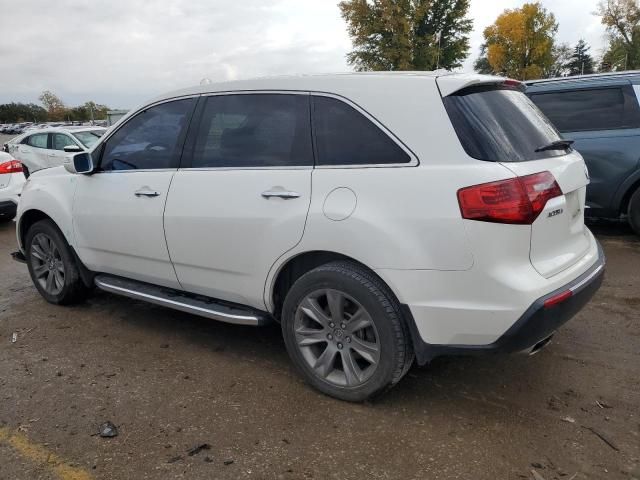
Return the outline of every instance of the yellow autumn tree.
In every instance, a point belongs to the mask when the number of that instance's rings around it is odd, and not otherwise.
[[[545,77],[554,64],[554,37],[558,27],[555,16],[544,8],[539,2],[534,3],[526,3],[520,8],[506,10],[497,18],[495,22],[484,30],[484,37],[485,41],[483,48],[486,58],[493,72],[513,78],[524,80]]]

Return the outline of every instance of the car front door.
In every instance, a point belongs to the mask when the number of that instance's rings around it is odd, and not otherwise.
[[[302,236],[310,203],[313,161],[308,94],[249,93],[217,95],[202,98],[194,118],[200,118],[199,124],[190,131],[183,163],[173,179],[165,213],[165,230],[170,254],[179,280],[184,290],[264,309],[263,290],[269,269],[280,256],[299,242]]]
[[[52,167],[62,165],[65,157],[68,153],[64,152],[64,148],[67,146],[77,146],[81,148],[69,135],[62,133],[53,132],[55,133],[51,133],[51,147],[47,152],[47,158],[49,166]]]
[[[185,98],[157,104],[138,112],[96,148],[92,155],[98,166],[95,174],[77,176],[78,183],[74,200],[74,230],[78,255],[90,269],[169,287],[180,288],[168,254],[163,225],[163,214],[171,180],[178,166],[189,122],[196,102],[196,98]]]

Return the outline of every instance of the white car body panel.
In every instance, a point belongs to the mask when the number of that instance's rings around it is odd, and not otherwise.
[[[75,245],[78,255],[89,269],[100,271],[173,288],[180,288],[167,249],[163,226],[163,214],[169,188],[175,170],[156,170],[152,171],[129,171],[98,173],[78,176],[73,210]],[[137,191],[152,190],[160,194],[155,199],[136,195]]]
[[[261,309],[265,308],[262,296],[264,281],[274,261],[296,245],[302,237],[311,198],[311,168],[293,169],[254,169],[238,170],[228,169],[182,170],[175,174],[165,212],[165,230],[168,245],[178,278],[184,290],[227,300]],[[262,198],[262,192],[278,189],[296,192],[300,197],[294,199]]]

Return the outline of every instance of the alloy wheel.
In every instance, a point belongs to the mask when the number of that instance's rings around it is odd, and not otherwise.
[[[305,361],[318,376],[331,384],[343,387],[356,387],[366,382],[374,373],[380,361],[380,342],[376,328],[370,315],[362,305],[346,293],[333,289],[323,289],[314,291],[303,298],[296,311],[294,324],[296,344]]]
[[[65,283],[65,273],[64,264],[60,252],[52,238],[46,234],[42,233],[38,233],[33,239],[29,255],[33,273],[36,280],[47,293],[53,295],[57,295],[61,293]]]

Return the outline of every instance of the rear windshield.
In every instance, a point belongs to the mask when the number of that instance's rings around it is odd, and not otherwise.
[[[536,150],[561,139],[560,134],[550,122],[521,90],[506,86],[487,85],[467,88],[443,98],[444,104],[459,139],[467,154],[479,160],[503,162],[519,162],[565,155],[571,149],[548,150],[536,152]]]

